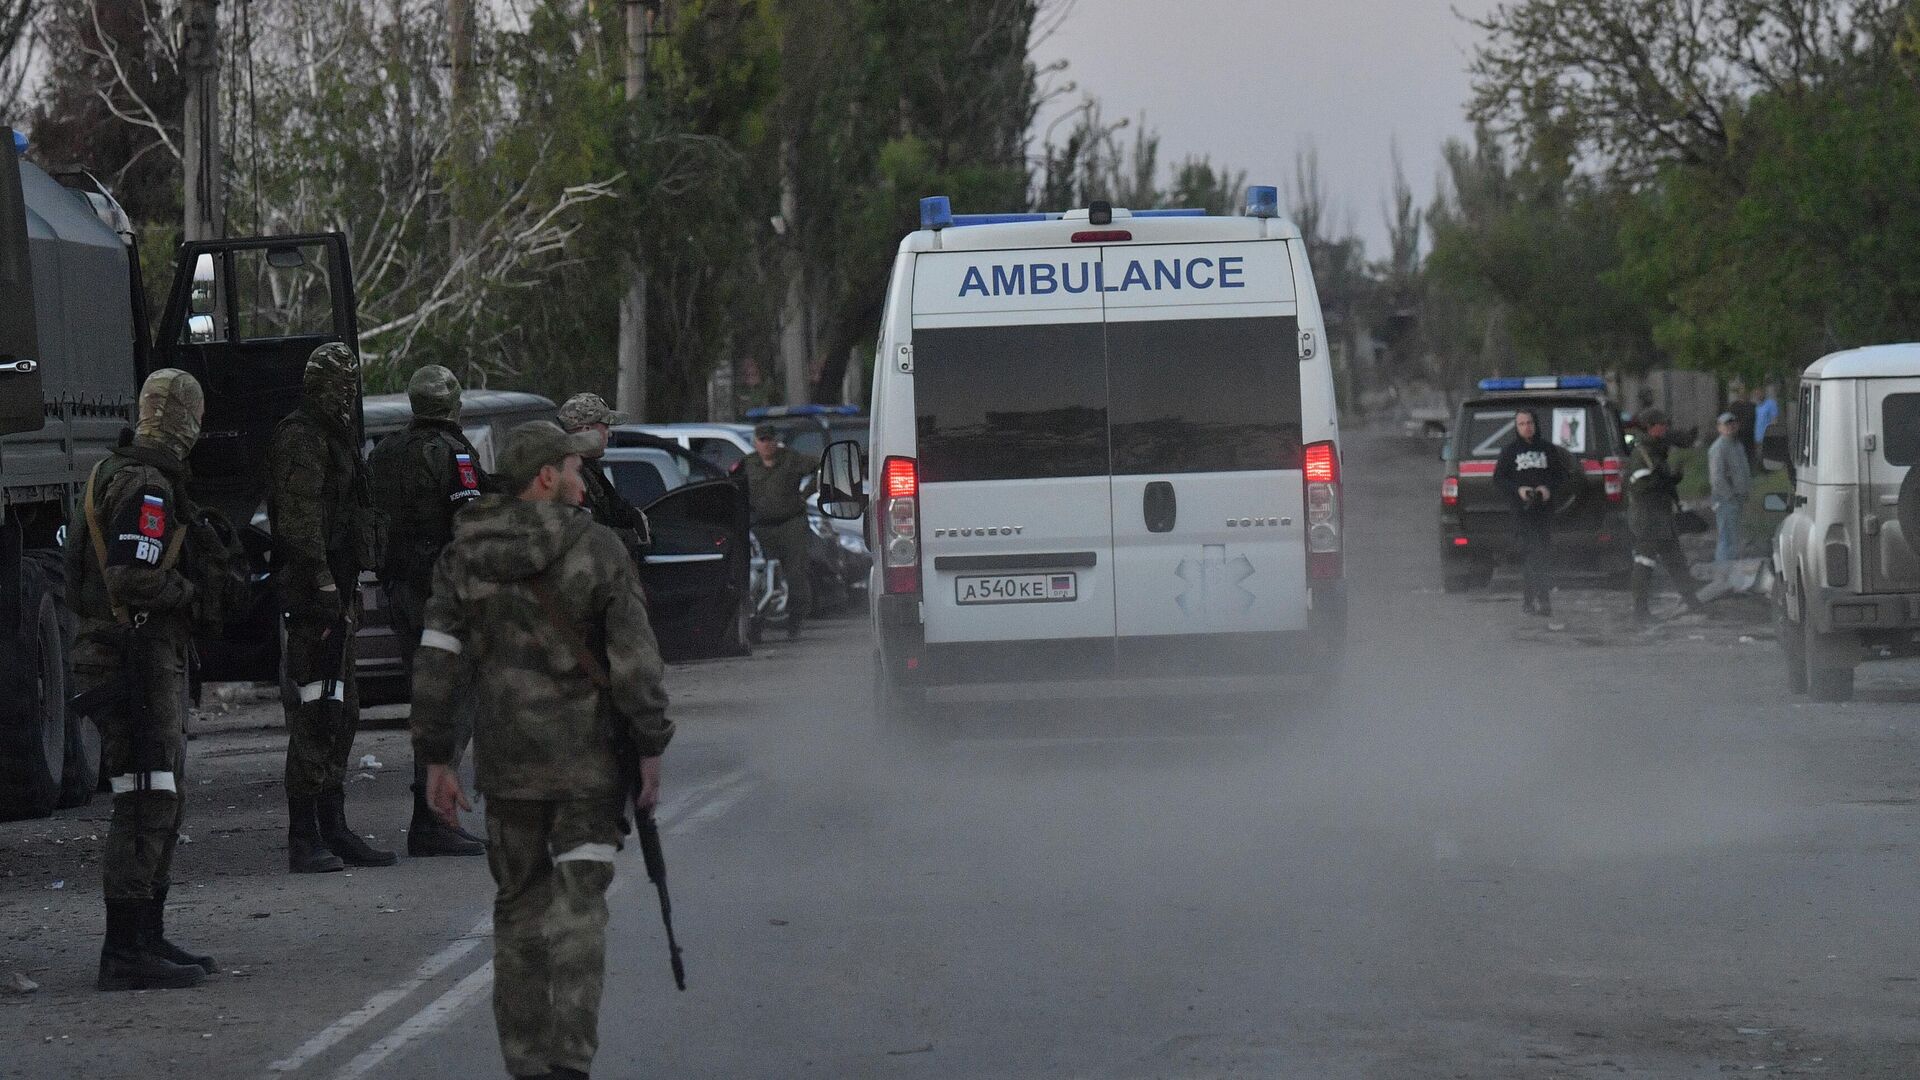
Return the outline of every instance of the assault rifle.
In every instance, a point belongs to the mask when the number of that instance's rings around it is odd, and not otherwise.
[[[637,832],[647,874],[657,891],[670,954],[671,967],[677,987],[681,991],[686,991],[686,976],[681,949],[676,940],[671,917],[671,903],[668,891],[665,866],[659,830],[651,810],[638,816]]]

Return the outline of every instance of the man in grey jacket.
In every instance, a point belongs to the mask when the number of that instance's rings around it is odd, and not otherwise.
[[[1751,471],[1748,457],[1740,436],[1740,422],[1732,412],[1723,412],[1718,418],[1719,435],[1709,448],[1710,493],[1717,525],[1716,563],[1723,567],[1741,555],[1740,529],[1745,504],[1751,489]]]

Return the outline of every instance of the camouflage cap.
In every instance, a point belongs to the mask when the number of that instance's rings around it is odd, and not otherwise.
[[[591,424],[602,423],[612,425],[624,423],[629,419],[626,415],[611,409],[601,397],[592,393],[579,393],[569,398],[558,411],[559,424],[568,431],[577,431]]]
[[[456,375],[444,366],[430,364],[417,369],[410,379],[406,390],[414,416],[424,418],[459,419],[462,389]]]
[[[1657,408],[1649,408],[1641,411],[1635,418],[1643,429],[1650,429],[1655,426],[1668,423],[1668,418],[1664,412]]]
[[[201,386],[191,374],[173,367],[153,371],[143,383],[138,400],[138,417],[135,428],[135,440],[163,448],[184,463],[198,439],[204,408],[204,396]]]
[[[534,479],[544,466],[560,464],[569,455],[586,455],[600,448],[600,440],[595,433],[567,433],[551,421],[538,420],[519,425],[510,431],[498,453],[496,475],[501,478],[508,491],[518,492]]]

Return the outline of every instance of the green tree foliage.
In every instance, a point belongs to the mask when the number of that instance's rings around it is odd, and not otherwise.
[[[1647,316],[1631,292],[1613,281],[1621,260],[1618,239],[1622,216],[1631,199],[1624,191],[1574,170],[1569,139],[1537,142],[1518,162],[1483,128],[1472,147],[1455,141],[1445,147],[1446,186],[1428,214],[1434,244],[1425,269],[1448,314],[1435,329],[1460,372],[1485,375],[1503,371],[1642,370],[1654,361]]]
[[[1835,348],[1920,338],[1920,205],[1912,195],[1920,188],[1920,93],[1911,81],[1881,73],[1866,78],[1836,78],[1802,94],[1763,96],[1742,107],[1735,130],[1732,185],[1700,170],[1673,166],[1644,194],[1626,228],[1630,280],[1638,286],[1648,307],[1658,312],[1658,343],[1683,363],[1755,379],[1780,376]]]
[[[1477,333],[1480,367],[1503,363],[1503,347],[1523,366],[1567,367],[1570,359],[1626,368],[1666,359],[1751,379],[1789,373],[1832,348],[1915,337],[1920,215],[1910,210],[1920,167],[1915,76],[1901,66],[1902,34],[1914,38],[1915,14],[1906,0],[1676,0],[1513,0],[1477,22],[1487,36],[1475,55],[1472,116],[1483,124],[1477,146],[1448,149],[1450,191],[1432,214],[1431,284],[1446,301],[1450,353],[1469,356]]]

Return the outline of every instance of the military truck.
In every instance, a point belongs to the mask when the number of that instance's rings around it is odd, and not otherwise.
[[[100,742],[95,724],[67,716],[71,622],[65,607],[60,549],[92,467],[117,443],[134,418],[139,380],[156,367],[181,367],[199,378],[208,397],[202,440],[191,461],[193,495],[240,527],[262,587],[253,612],[198,648],[199,677],[273,681],[279,664],[277,622],[264,586],[271,550],[262,510],[266,450],[275,426],[298,402],[305,357],[316,345],[335,339],[359,347],[345,238],[337,233],[182,244],[169,297],[158,321],[149,319],[137,248],[126,215],[105,189],[81,172],[53,176],[27,160],[25,139],[0,124],[0,225],[0,819],[43,815],[58,807],[84,804],[100,784]]]

